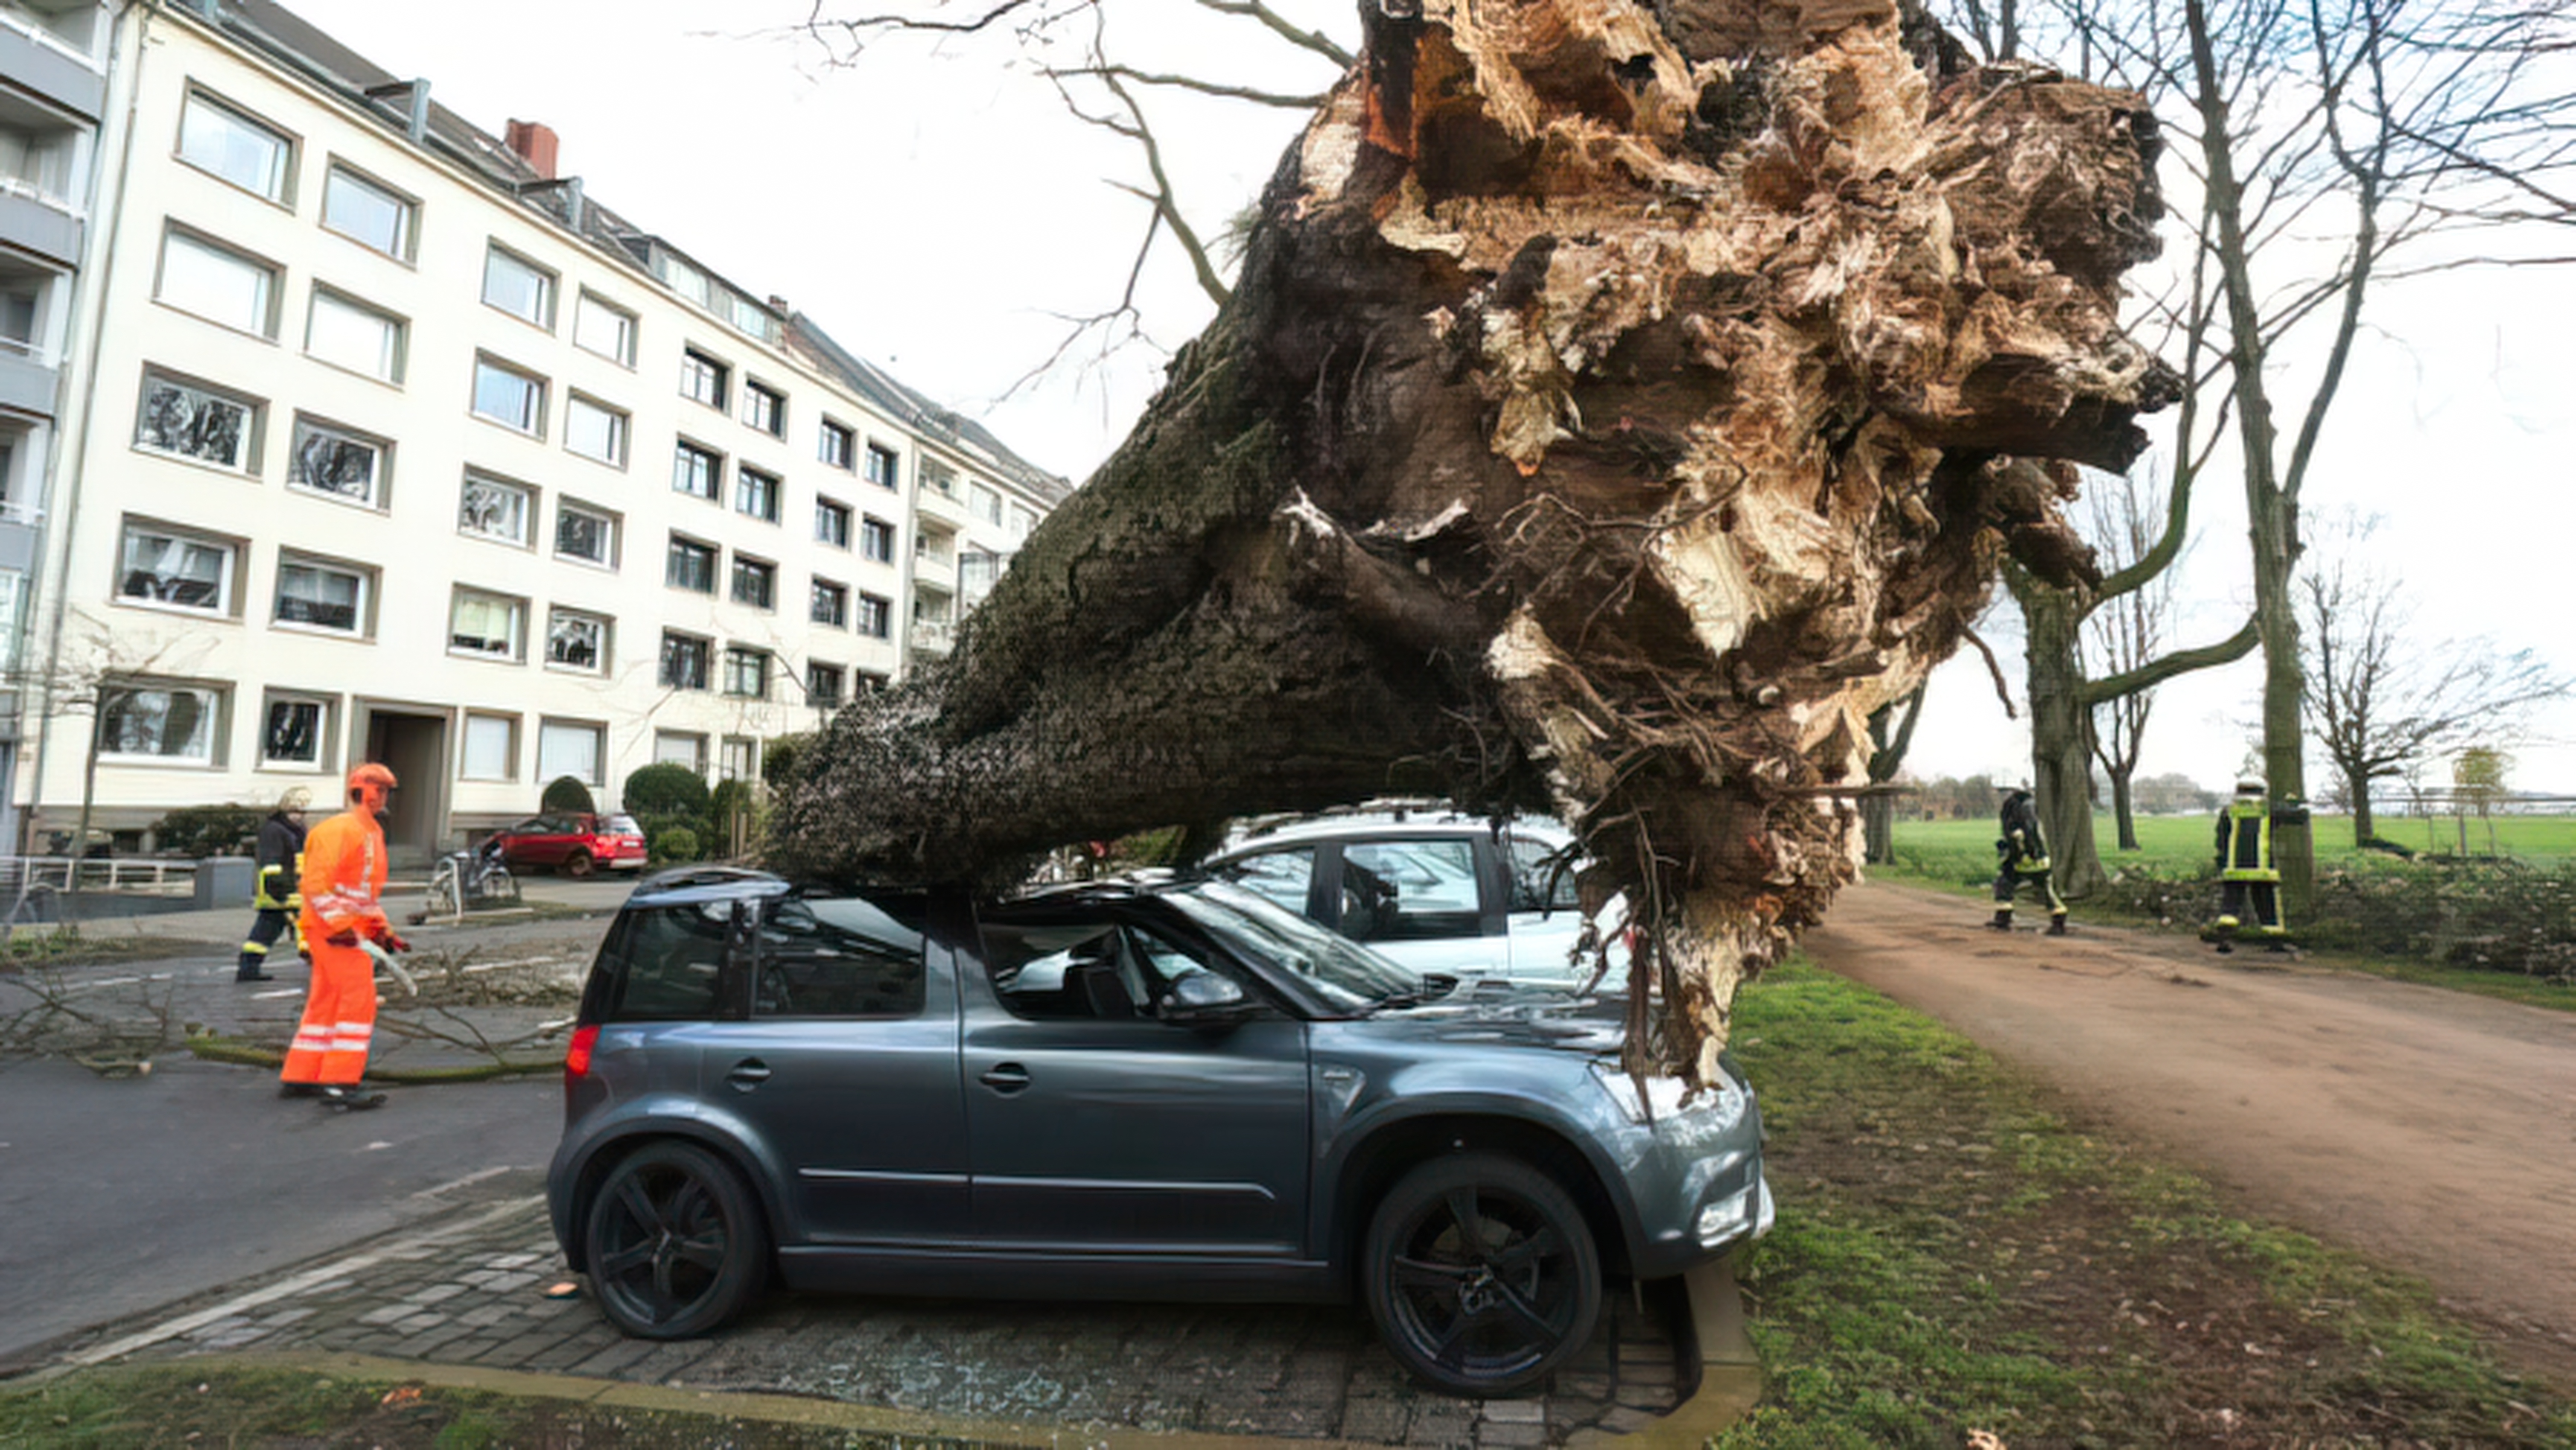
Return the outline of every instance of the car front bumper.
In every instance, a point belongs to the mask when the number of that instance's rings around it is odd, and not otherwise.
[[[1759,1106],[1741,1081],[1730,1076],[1724,1088],[1680,1108],[1653,1113],[1650,1121],[1633,1123],[1618,1145],[1622,1175],[1637,1216],[1637,1234],[1631,1245],[1632,1270],[1638,1278],[1670,1277],[1769,1231],[1776,1207],[1764,1170]]]

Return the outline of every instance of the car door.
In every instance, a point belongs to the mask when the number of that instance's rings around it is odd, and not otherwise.
[[[1332,898],[1336,906],[1334,929],[1415,971],[1444,973],[1466,980],[1509,975],[1510,957],[1505,915],[1489,884],[1480,849],[1485,840],[1475,833],[1449,835],[1345,840],[1333,860]]]
[[[964,1008],[963,1065],[974,1178],[973,1224],[983,1246],[1006,1251],[1296,1257],[1304,1252],[1309,1133],[1305,1024],[1276,1010],[1223,1030],[1166,1023],[1150,1016],[1154,989],[1188,970],[1213,970],[1252,989],[1231,963],[1130,922],[1093,916],[984,923],[982,967],[960,962]]]
[[[971,1207],[964,1112],[956,1066],[956,996],[947,950],[926,932],[926,902],[915,893],[865,897],[785,897],[763,904],[750,967],[748,1016],[712,1030],[704,1054],[707,1093],[743,1122],[768,1150],[805,1243],[852,1244],[950,1244]]]

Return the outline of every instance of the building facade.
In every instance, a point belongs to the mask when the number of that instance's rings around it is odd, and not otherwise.
[[[953,626],[1066,486],[833,343],[813,321],[730,283],[557,176],[555,134],[529,122],[485,134],[264,0],[167,1],[126,7],[111,43],[104,143],[117,154],[91,225],[42,564],[18,674],[45,697],[15,777],[32,847],[64,846],[87,797],[93,831],[138,832],[178,804],[267,801],[299,783],[327,802],[350,763],[382,759],[402,778],[389,834],[399,850],[427,852],[533,811],[546,781],[577,777],[606,805],[643,764],[676,760],[710,776],[756,778],[764,740],[814,727],[833,706],[950,646]]]

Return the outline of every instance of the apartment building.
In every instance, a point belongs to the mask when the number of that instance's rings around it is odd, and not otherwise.
[[[164,0],[123,9],[110,51],[107,143],[118,155],[93,221],[44,560],[22,674],[51,688],[16,780],[31,843],[52,845],[91,797],[94,827],[135,833],[176,804],[266,801],[301,783],[327,802],[351,762],[385,760],[403,780],[388,833],[400,851],[430,851],[533,810],[545,782],[568,774],[608,801],[641,765],[676,760],[713,777],[755,777],[765,740],[814,726],[838,703],[951,646],[953,628],[1067,486],[832,341],[813,320],[730,282],[558,175],[556,134],[532,122],[484,133],[266,0]]]
[[[0,0],[0,780],[11,778],[28,732],[29,694],[22,687],[18,642],[45,542],[43,528],[65,360],[97,167],[112,20],[99,0]],[[12,802],[0,796],[0,842],[17,840]]]

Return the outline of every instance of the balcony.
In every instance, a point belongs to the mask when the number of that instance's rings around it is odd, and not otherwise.
[[[946,620],[914,620],[910,626],[907,638],[910,646],[914,651],[944,656],[952,651],[955,641],[955,626]]]
[[[62,109],[93,120],[100,116],[106,82],[102,73],[64,41],[17,14],[0,12],[0,73]]]
[[[50,420],[54,417],[58,384],[58,369],[44,358],[25,349],[23,345],[7,339],[0,339],[0,408]]]
[[[79,264],[85,222],[68,204],[45,193],[42,189],[18,177],[0,174],[0,242],[67,267]]]
[[[926,483],[916,491],[917,510],[922,517],[958,526],[964,526],[973,523],[973,517],[961,492],[944,492]]]

